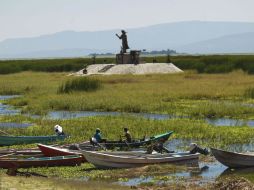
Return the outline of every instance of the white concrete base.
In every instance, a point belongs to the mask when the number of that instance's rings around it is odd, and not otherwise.
[[[113,64],[99,64],[89,65],[86,69],[87,73],[85,74],[83,73],[83,69],[76,73],[73,73],[73,75],[79,75],[77,76],[83,75],[87,75],[100,74],[105,75],[124,74],[156,74],[162,73],[160,74],[173,73],[178,73],[183,72],[183,71],[171,63],[147,63],[143,64],[139,64],[137,65],[129,64],[117,64],[119,65]]]

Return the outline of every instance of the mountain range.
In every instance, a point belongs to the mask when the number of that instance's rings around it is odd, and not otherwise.
[[[128,38],[130,49],[141,50],[145,49],[151,51],[151,50],[174,49],[179,53],[200,54],[207,54],[240,53],[254,53],[254,23],[240,22],[215,22],[193,21],[184,22],[168,23],[136,28],[126,29]],[[32,58],[55,57],[73,57],[84,56],[93,53],[106,53],[110,52],[115,53],[120,50],[121,42],[115,35],[115,33],[120,34],[120,29],[114,29],[116,30],[96,31],[86,31],[80,32],[70,31],[66,31],[29,38],[23,38],[7,39],[0,42],[0,58]]]

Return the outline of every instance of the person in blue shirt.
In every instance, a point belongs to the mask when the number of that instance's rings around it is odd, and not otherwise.
[[[94,138],[95,138],[97,143],[103,142],[102,141],[101,132],[99,128],[97,128],[96,131],[95,135],[94,133]]]

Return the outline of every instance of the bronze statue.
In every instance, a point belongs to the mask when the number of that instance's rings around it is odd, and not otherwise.
[[[122,44],[121,53],[126,53],[126,50],[129,49],[130,49],[128,45],[127,36],[125,31],[123,30],[121,30],[122,33],[120,37],[117,33],[116,35],[118,38],[122,40]]]

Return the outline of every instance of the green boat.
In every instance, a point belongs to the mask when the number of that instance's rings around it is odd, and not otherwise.
[[[153,136],[150,137],[146,139],[133,140],[133,141],[129,143],[120,141],[107,141],[104,143],[98,143],[102,146],[108,149],[112,149],[117,147],[121,148],[125,147],[134,148],[138,148],[138,147],[150,145],[151,143],[155,143],[161,141],[167,141],[169,137],[173,134],[173,131],[170,131],[166,133]]]
[[[58,135],[54,135],[50,136],[0,136],[0,146],[8,146],[22,144],[42,143],[47,143],[55,141],[61,141],[68,137],[69,136],[64,135],[56,136]]]

